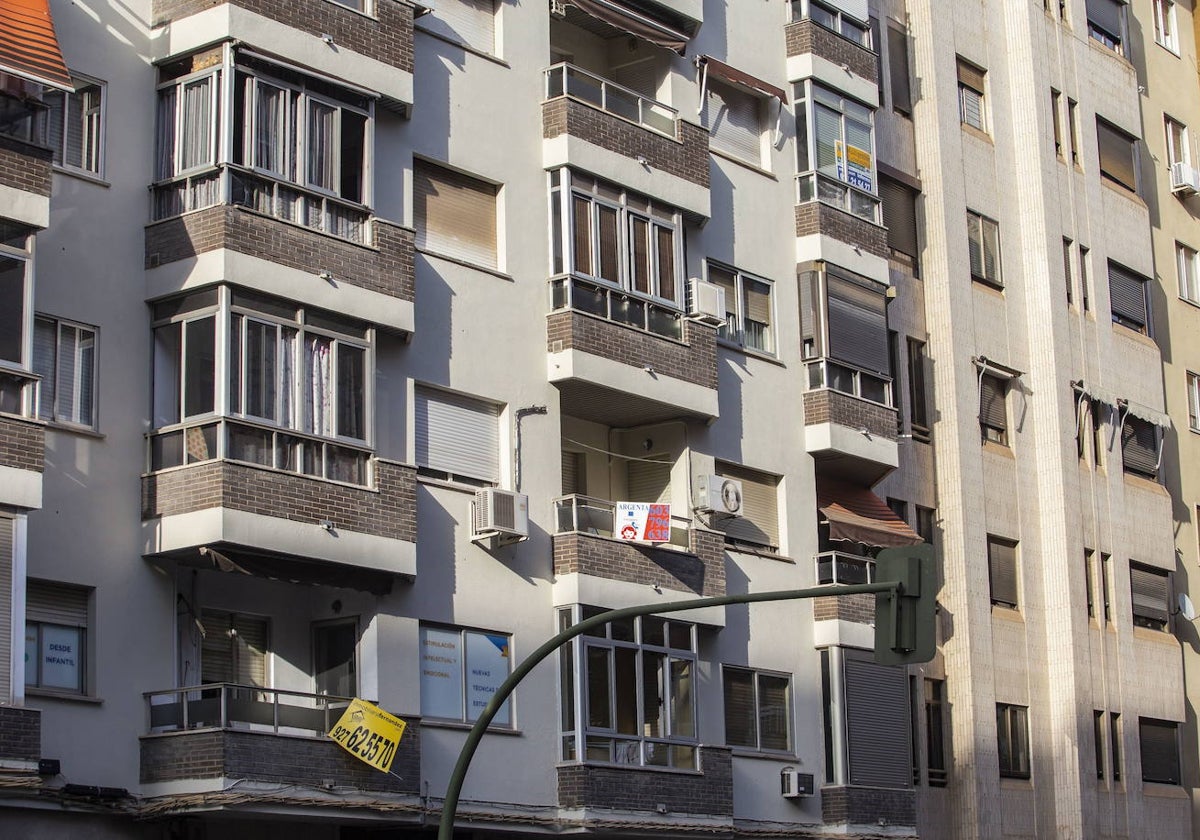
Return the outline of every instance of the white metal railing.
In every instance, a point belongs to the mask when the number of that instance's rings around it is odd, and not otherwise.
[[[870,49],[872,45],[869,26],[833,6],[813,0],[791,0],[791,22],[807,19],[859,45]]]
[[[815,171],[810,171],[796,175],[797,203],[802,204],[817,201],[832,206],[875,224],[880,224],[881,208],[881,199],[872,193],[853,186],[846,182]]]
[[[328,732],[344,711],[351,698],[282,690],[230,683],[212,683],[201,685],[144,693],[147,706],[147,732],[158,733],[203,728],[253,728],[274,733],[299,731],[320,734]]]
[[[805,361],[807,376],[807,390],[830,389],[851,395],[890,408],[894,407],[892,379],[849,365],[826,358]]]
[[[817,585],[834,584],[861,584],[874,582],[875,561],[870,558],[838,551],[825,551],[814,556]]]
[[[547,99],[565,96],[594,106],[602,110],[672,138],[676,136],[677,110],[583,69],[567,63],[558,63],[545,70],[545,95]]]
[[[579,494],[570,494],[554,499],[554,511],[555,533],[559,534],[575,532],[613,538],[617,502]],[[671,544],[686,548],[690,545],[688,537],[691,522],[689,518],[671,515]]]
[[[683,312],[677,308],[659,303],[622,288],[572,275],[558,275],[550,279],[551,311],[570,310],[577,311],[676,340],[682,340]]]

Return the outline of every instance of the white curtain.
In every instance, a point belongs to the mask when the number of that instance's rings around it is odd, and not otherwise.
[[[314,186],[331,191],[336,190],[335,167],[335,134],[336,108],[310,99],[308,110],[308,139],[307,146],[308,168],[308,182]]]
[[[308,421],[307,431],[313,434],[326,436],[332,434],[331,412],[332,402],[331,343],[329,339],[320,337],[307,338],[306,353],[306,367],[307,379],[305,392],[306,410]]]
[[[160,91],[158,99],[157,126],[157,146],[156,179],[161,180],[171,177],[175,172],[176,131],[177,89],[172,87]]]
[[[213,75],[183,84],[183,118],[180,160],[180,169],[184,171],[201,166],[212,161],[212,145]]]
[[[287,141],[288,131],[287,118],[288,94],[286,90],[257,80],[255,91],[255,152],[254,163],[258,167],[283,177],[287,177]]]

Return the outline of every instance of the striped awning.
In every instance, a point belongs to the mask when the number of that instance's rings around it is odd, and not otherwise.
[[[867,488],[833,479],[818,477],[816,483],[817,507],[828,522],[830,530],[829,539],[850,541],[878,547],[893,547],[919,544],[925,542],[911,527],[897,516],[879,496]]]
[[[0,72],[5,72],[58,89],[72,90],[73,86],[57,38],[49,6],[49,0],[0,0]]]

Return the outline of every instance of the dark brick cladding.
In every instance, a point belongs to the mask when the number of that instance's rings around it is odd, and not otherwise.
[[[580,533],[561,534],[553,536],[554,570],[556,575],[579,573],[603,578],[649,585],[658,585],[666,589],[691,592],[706,598],[725,595],[724,534],[691,529],[691,553],[626,543],[615,539]]]
[[[560,808],[593,807],[653,812],[659,804],[665,805],[670,813],[717,816],[731,816],[733,811],[732,768],[731,751],[725,748],[700,747],[701,774],[679,773],[633,768],[578,764],[559,765],[558,770],[558,795]]]
[[[413,38],[413,6],[397,0],[376,0],[376,17],[365,16],[328,0],[236,0],[234,5],[318,37],[328,34],[338,46],[412,73],[414,65]],[[154,0],[152,11],[152,25],[157,26],[177,22],[186,17],[223,4],[224,0]]]
[[[332,779],[335,785],[401,794],[418,794],[420,785],[420,728],[415,718],[405,717],[408,724],[392,765],[392,774],[384,774],[359,761],[329,739],[214,729],[142,737],[140,743],[140,780],[143,784],[220,777],[317,787]]]
[[[627,327],[599,318],[572,311],[561,311],[550,314],[547,321],[548,352],[575,349],[639,368],[649,364],[658,374],[672,377],[713,389],[717,387],[716,328],[691,321],[684,321],[683,343]]]
[[[916,826],[916,796],[913,790],[863,788],[856,787],[821,787],[822,821],[827,824],[838,824],[879,825],[882,819],[892,826]]]
[[[0,185],[48,197],[51,192],[51,166],[52,154],[50,150],[26,143],[12,138],[0,136]]]
[[[810,201],[795,207],[796,236],[800,237],[816,234],[822,234],[842,242],[860,247],[869,253],[884,258],[889,257],[890,251],[887,241],[886,229],[845,211],[818,201]]]
[[[39,472],[44,472],[45,429],[41,423],[4,414],[0,419],[0,466]]]
[[[322,519],[331,519],[337,528],[409,542],[416,542],[416,469],[384,461],[375,461],[376,490],[357,488],[299,475],[228,462],[214,461],[146,476],[142,479],[142,519],[174,515],[216,507],[221,507],[312,524]]]
[[[845,65],[853,73],[861,78],[873,81],[877,78],[877,56],[873,51],[851,41],[809,20],[805,19],[787,25],[785,31],[788,57],[812,54],[828,60],[836,65]]]
[[[895,409],[872,403],[838,391],[823,389],[804,393],[804,410],[805,426],[831,422],[856,429],[865,428],[873,435],[891,440],[896,440],[897,428],[897,413]]]
[[[681,119],[676,119],[676,138],[673,139],[581,102],[560,96],[543,104],[543,137],[549,139],[565,134],[578,137],[602,148],[630,158],[644,157],[650,167],[695,183],[705,188],[709,187],[709,142],[707,130]]]
[[[836,597],[819,597],[814,600],[814,621],[838,619],[873,626],[875,618],[875,596],[871,594],[861,594]]]
[[[374,246],[359,245],[269,217],[241,207],[219,205],[147,225],[145,233],[145,265],[147,269],[221,248],[228,249],[314,274],[327,269],[335,280],[405,300],[414,300],[414,232],[378,219],[373,221]]]
[[[18,707],[0,706],[0,760],[36,761],[41,756],[40,727],[40,710]]]

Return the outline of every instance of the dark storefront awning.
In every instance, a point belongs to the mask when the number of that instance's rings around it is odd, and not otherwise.
[[[49,6],[49,0],[0,0],[0,72],[5,72],[52,87],[69,91],[73,86],[57,38]]]
[[[924,541],[911,527],[897,516],[880,497],[867,488],[831,479],[818,478],[816,485],[818,510],[829,522],[830,539],[851,541],[879,547],[891,547],[920,544]]]

